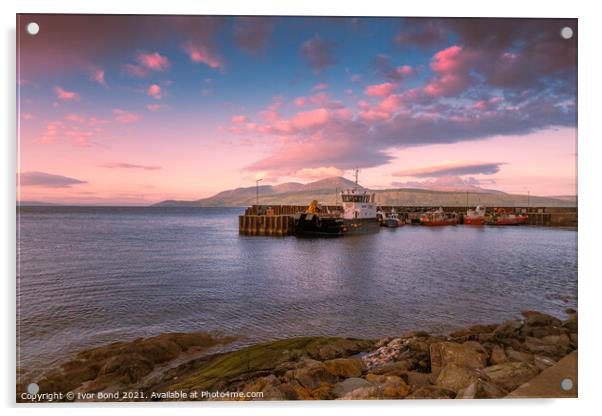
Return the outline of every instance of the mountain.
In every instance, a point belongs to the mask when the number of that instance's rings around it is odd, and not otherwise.
[[[527,206],[527,202],[532,206],[547,206],[551,207],[576,206],[575,196],[570,199],[566,197],[544,197],[508,194],[500,191],[479,188],[471,190],[467,193],[466,188],[455,190],[444,190],[401,188],[373,190],[376,195],[376,202],[383,205],[432,206],[458,206],[462,207],[482,204],[488,206]],[[340,202],[340,190],[354,187],[356,183],[342,177],[332,177],[314,182],[303,184],[293,182],[276,185],[265,185],[259,186],[259,203],[263,205],[307,205],[311,200],[316,199],[323,204],[333,205]],[[257,193],[257,188],[253,186],[223,191],[211,197],[190,201],[166,200],[153,205],[160,207],[215,207],[219,206],[246,207],[256,203]]]

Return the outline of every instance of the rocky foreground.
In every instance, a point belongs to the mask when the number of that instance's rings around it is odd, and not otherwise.
[[[77,354],[74,358],[37,381],[41,392],[80,392],[143,391],[145,401],[153,398],[178,399],[167,392],[263,392],[263,400],[361,399],[413,399],[500,398],[506,396],[577,349],[577,311],[567,309],[568,319],[562,320],[540,312],[528,311],[522,312],[523,319],[488,325],[477,325],[442,336],[416,331],[403,334],[399,337],[370,340],[329,337],[301,337],[264,343],[221,354],[198,355],[216,346],[233,342],[232,338],[210,336],[206,334],[166,334],[129,343],[118,343]],[[24,385],[17,387],[17,391],[23,391]]]

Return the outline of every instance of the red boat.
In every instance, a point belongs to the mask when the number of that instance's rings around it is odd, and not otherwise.
[[[504,209],[497,209],[492,217],[487,223],[489,225],[518,225],[525,224],[527,217],[521,214],[512,214],[506,213]]]
[[[467,225],[484,225],[486,221],[486,208],[478,206],[473,210],[467,210],[463,223]]]
[[[447,214],[440,208],[437,210],[425,213],[420,216],[420,221],[421,225],[430,226],[441,226],[456,225],[458,221],[457,222],[457,217],[453,216],[445,215]]]

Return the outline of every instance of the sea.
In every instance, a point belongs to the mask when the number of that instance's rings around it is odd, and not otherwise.
[[[318,335],[375,338],[398,335],[407,330],[419,329],[439,334],[473,324],[498,322],[520,316],[521,310],[538,310],[563,318],[565,308],[577,308],[577,230],[529,226],[507,227],[468,226],[426,227],[408,225],[395,229],[382,228],[378,233],[330,238],[314,238],[242,236],[238,232],[238,218],[243,208],[80,207],[17,207],[17,365],[22,373],[39,374],[79,351],[109,343],[165,333],[201,331],[237,336],[242,344],[296,336]]]

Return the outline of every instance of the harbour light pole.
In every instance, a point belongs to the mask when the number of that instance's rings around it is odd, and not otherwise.
[[[263,180],[261,179],[257,179],[256,182],[256,205],[259,205],[258,200],[258,194],[259,196],[258,188],[259,182]]]

